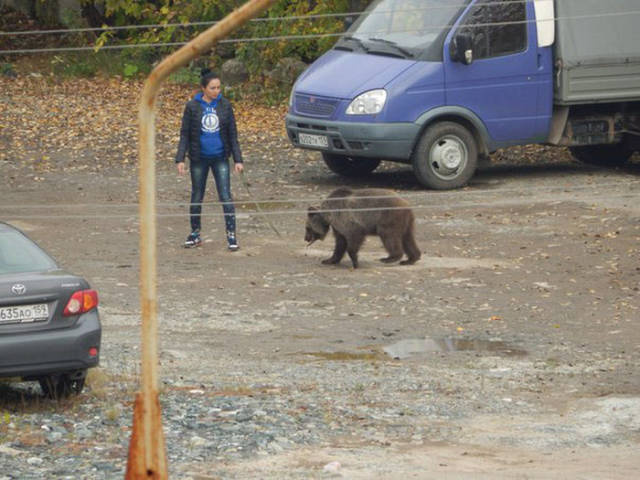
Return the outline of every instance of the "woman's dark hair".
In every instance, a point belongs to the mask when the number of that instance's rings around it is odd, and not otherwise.
[[[207,86],[211,80],[220,78],[218,74],[207,68],[203,68],[201,71],[201,78],[200,83],[203,88]]]

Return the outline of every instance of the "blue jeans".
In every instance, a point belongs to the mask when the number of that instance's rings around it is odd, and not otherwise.
[[[201,218],[202,202],[204,197],[209,169],[211,169],[215,180],[219,201],[223,203],[223,211],[225,219],[226,232],[235,234],[236,225],[235,216],[235,210],[230,189],[230,172],[228,160],[222,156],[218,157],[201,157],[200,162],[192,162],[190,165],[190,171],[192,186],[190,213],[190,220],[192,231],[199,231],[201,227]]]

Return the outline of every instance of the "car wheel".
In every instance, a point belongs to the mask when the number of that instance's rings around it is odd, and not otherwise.
[[[595,145],[571,147],[569,149],[573,157],[582,162],[595,165],[608,166],[619,166],[624,164],[633,155],[633,150],[629,149],[624,143],[614,144]]]
[[[326,153],[322,153],[323,159],[327,166],[332,172],[348,177],[353,177],[362,176],[370,173],[377,168],[381,161],[380,159],[376,159],[363,157],[356,157]]]
[[[80,394],[84,387],[86,376],[86,370],[80,370],[80,371],[58,374],[53,374],[37,378],[44,395],[51,399],[57,399],[69,397],[72,394]]]
[[[415,176],[421,184],[429,188],[440,190],[452,189],[460,187],[466,184],[474,174],[477,167],[478,155],[478,149],[473,135],[462,125],[452,122],[442,122],[427,128],[423,134],[414,152],[412,163]]]

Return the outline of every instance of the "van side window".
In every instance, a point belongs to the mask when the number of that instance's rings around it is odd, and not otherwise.
[[[515,53],[525,50],[526,46],[527,31],[525,2],[515,2],[511,0],[481,0],[468,13],[459,31],[465,33],[470,33],[473,38],[473,59],[478,59],[501,56]]]

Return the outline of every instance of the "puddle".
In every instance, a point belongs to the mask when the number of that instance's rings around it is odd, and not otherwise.
[[[508,356],[521,356],[526,355],[526,351],[513,348],[504,342],[498,341],[447,338],[441,339],[423,338],[425,339],[406,339],[385,347],[382,349],[386,354],[395,359],[405,359],[415,355],[433,352],[454,352],[463,351],[488,352]]]
[[[289,355],[303,355],[317,360],[334,361],[364,361],[368,362],[385,361],[391,358],[400,360],[422,354],[436,352],[454,352],[463,351],[486,352],[506,356],[522,356],[528,353],[523,350],[513,348],[503,341],[496,341],[448,338],[440,339],[425,338],[423,339],[405,339],[385,347],[373,346],[363,347],[369,351],[357,352],[336,351],[332,352],[305,352],[293,353]]]

